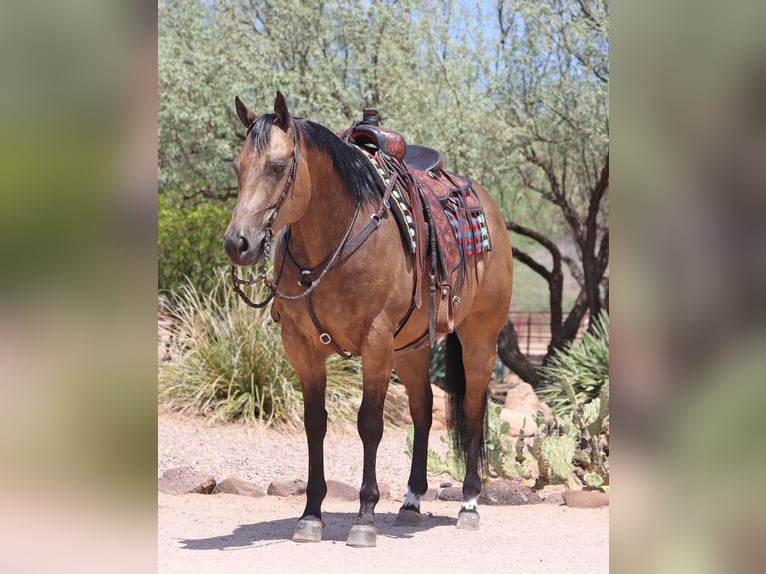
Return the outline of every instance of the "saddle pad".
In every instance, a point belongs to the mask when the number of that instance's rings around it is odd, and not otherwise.
[[[416,254],[415,226],[410,208],[402,195],[398,184],[392,189],[390,202],[392,212],[399,228],[403,243],[410,254]],[[389,179],[375,157],[365,153],[365,155],[370,161],[386,186],[388,185]]]
[[[448,216],[454,232],[460,252],[463,253],[465,247],[465,255],[470,256],[481,253],[484,251],[491,251],[491,246],[488,229],[483,211],[471,212],[471,218],[470,225],[465,225],[461,226],[461,222],[451,210],[445,209]]]

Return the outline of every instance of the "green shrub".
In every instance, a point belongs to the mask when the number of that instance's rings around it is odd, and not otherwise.
[[[558,419],[546,421],[538,414],[538,431],[529,450],[530,455],[537,461],[539,472],[538,483],[564,483],[570,488],[577,488],[582,485],[607,491],[609,484],[609,385],[608,381],[601,387],[598,397],[587,402],[580,401],[575,397],[573,389],[567,380],[562,384],[572,405],[569,413]]]
[[[228,266],[228,262],[222,246],[222,239],[232,211],[232,204],[221,202],[174,206],[169,203],[164,195],[160,195],[158,209],[158,286],[161,291],[179,290],[183,287],[187,280],[199,291],[206,292],[214,287],[219,270]]]
[[[609,319],[607,313],[603,313],[595,321],[592,332],[586,332],[578,344],[570,344],[555,353],[547,366],[540,368],[545,381],[542,387],[536,391],[541,402],[546,402],[557,415],[561,416],[571,413],[575,403],[568,396],[563,384],[565,380],[569,382],[577,402],[587,402],[597,398],[603,385],[608,384],[609,378]]]
[[[213,421],[254,420],[292,426],[302,426],[303,408],[299,383],[284,353],[279,328],[271,319],[268,307],[258,310],[249,307],[236,295],[225,273],[219,273],[211,291],[202,295],[189,283],[179,290],[170,294],[167,304],[172,321],[172,343],[170,352],[174,359],[161,365],[159,381],[159,401],[171,408],[208,416]],[[332,421],[355,422],[358,408],[361,403],[361,369],[358,361],[343,361],[338,357],[331,357],[327,364],[327,411]],[[252,296],[261,300],[265,293],[254,290]]]

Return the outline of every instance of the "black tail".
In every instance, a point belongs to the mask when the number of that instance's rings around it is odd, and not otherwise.
[[[445,389],[448,395],[448,415],[452,448],[460,459],[465,462],[468,444],[466,417],[464,407],[464,401],[466,393],[466,380],[463,359],[463,349],[458,337],[455,333],[451,333],[446,337],[445,350],[445,368],[446,372],[445,381]],[[486,448],[485,441],[487,420],[485,407],[480,440],[479,463],[480,472],[486,472]]]

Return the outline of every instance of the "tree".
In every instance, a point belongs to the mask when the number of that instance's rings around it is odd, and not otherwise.
[[[513,250],[515,258],[543,277],[548,284],[551,316],[551,338],[544,364],[556,349],[573,340],[584,315],[598,316],[602,308],[608,307],[608,256],[609,252],[608,207],[609,168],[608,135],[608,3],[585,0],[555,0],[544,4],[532,1],[515,2],[512,12],[508,0],[498,0],[496,17],[500,34],[497,64],[498,76],[507,75],[507,82],[496,85],[502,116],[514,133],[514,164],[523,187],[556,207],[561,221],[574,240],[580,261],[564,257],[554,241],[541,232],[512,220],[506,222],[508,229],[533,240],[550,253],[553,265],[548,269],[528,253],[518,249]],[[537,372],[519,350],[513,325],[508,321],[500,337],[500,357],[518,374],[533,384],[540,384]],[[562,307],[562,264],[567,264],[582,288],[565,319]]]
[[[595,316],[608,300],[608,127],[607,123],[608,65],[607,60],[608,4],[587,0],[495,0],[469,6],[457,0],[161,0],[159,7],[159,154],[160,190],[167,206],[229,199],[236,194],[236,181],[230,165],[244,137],[232,104],[237,94],[259,111],[266,111],[278,88],[287,95],[292,111],[338,130],[359,119],[362,107],[378,107],[384,125],[402,133],[408,142],[431,146],[443,152],[446,168],[483,183],[502,208],[510,231],[531,239],[552,255],[548,269],[533,250],[514,249],[515,259],[540,274],[548,284],[552,338],[548,353],[572,339],[585,312]],[[537,369],[520,354],[510,322],[500,337],[500,357],[527,380],[535,380]],[[564,265],[581,281],[581,292],[571,309],[563,309],[562,292]],[[576,258],[563,257],[556,242],[565,231],[572,235],[578,251]]]

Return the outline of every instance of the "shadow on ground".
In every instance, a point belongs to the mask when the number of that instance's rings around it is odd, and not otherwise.
[[[237,526],[232,533],[208,538],[196,539],[179,539],[182,549],[197,550],[223,550],[259,546],[269,543],[291,541],[294,528],[299,520],[295,518],[284,519]],[[440,516],[424,514],[421,524],[416,527],[399,527],[394,525],[397,513],[376,513],[376,523],[379,537],[400,538],[411,538],[418,532],[437,527],[455,527],[456,517]],[[356,514],[350,513],[324,512],[323,517],[325,524],[322,540],[345,542]]]

